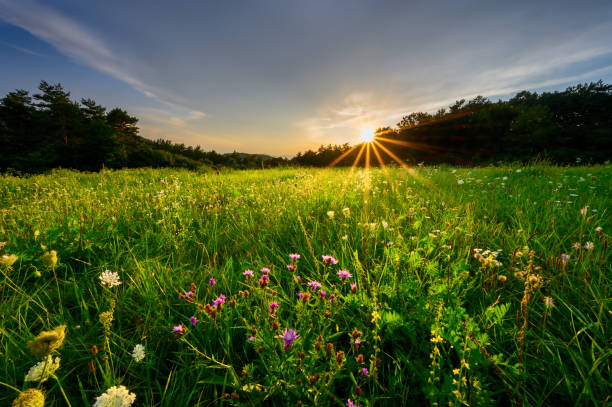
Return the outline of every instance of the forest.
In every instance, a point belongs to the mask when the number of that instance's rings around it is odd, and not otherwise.
[[[386,153],[377,160],[371,160],[372,165],[388,164],[397,161],[411,165],[422,163],[472,166],[509,162],[525,162],[541,159],[558,164],[601,163],[609,159],[612,151],[612,85],[599,81],[569,87],[563,91],[537,93],[528,91],[521,91],[508,100],[492,101],[480,95],[470,100],[462,99],[434,113],[416,112],[405,115],[396,127],[382,127],[377,130],[374,144]],[[318,150],[301,152],[291,159],[244,153],[222,154],[161,139],[153,141],[139,135],[138,119],[119,107],[108,110],[91,99],[71,100],[70,93],[60,85],[41,81],[36,94],[19,89],[5,95],[0,102],[0,170],[17,174],[43,172],[57,167],[93,171],[108,168],[158,167],[213,168],[227,167],[239,169],[262,168],[291,165],[311,167],[365,165],[359,145],[322,145]]]

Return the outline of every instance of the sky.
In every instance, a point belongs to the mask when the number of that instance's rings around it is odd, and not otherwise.
[[[162,1],[0,0],[0,97],[18,88],[34,91],[41,80],[62,84],[76,100],[89,96],[107,108],[120,107],[139,118],[141,135],[151,139],[163,138],[220,152],[245,152],[287,156],[324,144],[357,143],[363,130],[396,125],[404,115],[416,111],[434,111],[459,99],[483,95],[495,100],[504,99],[521,90],[550,91],[600,79],[612,84],[612,1],[503,1],[287,0]]]

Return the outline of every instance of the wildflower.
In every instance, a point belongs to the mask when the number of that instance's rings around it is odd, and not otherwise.
[[[321,283],[320,283],[316,281],[312,281],[308,283],[307,286],[311,288],[316,289],[321,287]]]
[[[217,306],[219,306],[225,303],[226,298],[227,297],[222,294],[214,301],[214,305]]]
[[[299,260],[301,256],[298,254],[290,254],[289,256],[293,262],[294,261]]]
[[[14,254],[9,254],[11,255],[4,255],[0,256],[0,265],[2,265],[8,267],[12,266],[18,259],[18,258],[19,257]]]
[[[357,352],[361,343],[362,343],[360,339],[359,338],[355,338],[357,339],[354,339],[353,344],[355,348],[356,353]]]
[[[42,356],[49,355],[61,347],[64,341],[66,325],[61,325],[50,331],[43,331],[33,340],[27,342],[27,345],[31,353],[36,356]]]
[[[602,228],[603,227],[599,226],[595,228],[595,231],[600,232],[602,232]]]
[[[111,288],[120,285],[121,283],[119,276],[117,272],[111,272],[110,270],[106,270],[100,274],[99,278],[102,285],[108,288]]]
[[[43,263],[45,267],[50,268],[55,268],[56,264],[58,260],[57,256],[57,252],[54,250],[53,250],[46,252],[41,258]]]
[[[348,240],[348,235],[344,235],[340,238],[345,241]]]
[[[361,405],[353,402],[352,403],[351,399],[348,399],[347,402],[347,407],[361,407]]]
[[[145,347],[141,344],[136,344],[132,352],[132,358],[137,362],[139,362],[143,360],[145,356]]]
[[[350,209],[347,207],[346,207],[342,209],[342,213],[346,218],[350,217]]]
[[[507,277],[503,275],[499,275],[497,278],[499,279],[497,280],[501,282],[505,282],[507,281]]]
[[[589,241],[590,242],[586,242],[584,248],[587,250],[592,250],[594,247],[594,243]]]
[[[518,169],[514,172],[519,173],[523,172],[522,171],[521,169]]]
[[[320,290],[319,295],[320,293],[321,298],[325,298],[326,296],[326,291],[324,290]]]
[[[269,304],[269,309],[270,313],[274,313],[278,309],[279,305],[276,301],[273,302]]]
[[[179,332],[179,333],[184,331],[185,329],[183,325],[181,324],[178,325],[173,327],[172,332]]]
[[[300,300],[305,303],[308,303],[309,300],[311,295],[309,292],[303,292],[305,293],[300,292],[298,295]]]
[[[196,316],[191,316],[189,319],[191,323],[191,324],[195,326],[196,325],[198,321],[195,317]]]
[[[264,274],[258,281],[261,288],[265,287],[268,283],[269,278],[268,276]]]
[[[243,275],[249,277],[253,276],[254,273],[253,270],[248,269],[243,272]]]
[[[364,377],[368,375],[369,373],[368,369],[364,367],[364,368],[361,369],[361,373],[362,377]]]
[[[563,265],[566,265],[570,257],[568,254],[563,254],[562,253],[561,258]]]
[[[255,336],[249,336],[251,337],[247,338],[247,342],[248,340],[249,342],[255,340]]]
[[[288,265],[286,266],[289,271],[295,271],[296,267],[295,265],[291,264],[292,265]]]
[[[345,270],[339,270],[337,273],[338,277],[342,280],[344,281],[345,280],[348,278],[352,278],[353,276],[349,271]]]
[[[464,184],[464,180],[460,179],[456,182],[460,185],[463,185]]]
[[[298,275],[297,274],[296,279],[298,282],[301,282],[301,277],[302,276]]]
[[[43,382],[47,380],[59,367],[60,361],[59,357],[52,358],[51,355],[47,355],[46,359],[31,367],[25,377],[24,381],[37,382]]]
[[[581,248],[581,244],[578,242],[576,242],[572,244],[572,248],[576,249],[580,249]]]
[[[263,268],[260,270],[262,274],[263,273],[265,275],[267,275],[270,271],[270,269],[263,267],[265,268]]]
[[[95,403],[94,403],[93,407],[130,407],[134,402],[137,396],[133,393],[130,393],[125,386],[114,386],[109,388],[106,392],[97,398]]]
[[[194,296],[194,292],[192,291],[188,291],[190,292],[185,293],[184,297],[186,298],[190,298],[190,297]]]
[[[549,296],[545,296],[547,297],[544,297],[544,303],[546,308],[549,309],[555,306],[553,298]]]
[[[289,329],[285,328],[282,335],[279,335],[279,339],[280,338],[284,340],[283,347],[286,351],[287,350],[292,346],[294,342],[300,335],[292,328]]]
[[[216,284],[216,280],[214,278],[210,278],[209,280],[209,284],[210,286],[214,286]]]
[[[335,212],[333,211],[327,211],[327,216],[331,219],[333,219],[334,218]]]
[[[357,285],[356,283],[352,283],[350,284],[351,290],[352,293],[356,293],[357,291]]]
[[[31,388],[20,393],[18,397],[12,402],[12,407],[44,407],[45,399],[44,395],[39,389]]]
[[[583,216],[586,216],[588,210],[588,206],[585,207],[580,210],[580,214]]]
[[[381,223],[384,229],[386,229],[388,227],[388,223],[387,222],[383,220]]]
[[[338,262],[333,256],[329,255],[323,255],[322,258],[324,264],[327,265],[334,265],[338,263]]]

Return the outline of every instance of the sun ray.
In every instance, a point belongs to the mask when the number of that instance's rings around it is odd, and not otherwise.
[[[329,168],[334,166],[347,156],[355,149],[357,148],[357,145],[355,145],[338,157],[327,166]]]
[[[373,142],[372,146],[372,150],[373,150],[378,162],[379,163],[381,168],[385,173],[386,175],[387,171],[386,167],[375,144]]]
[[[365,166],[366,170],[369,170],[370,168],[370,151],[371,143],[366,143],[366,157]]]
[[[351,167],[351,173],[358,164],[360,159],[363,154],[365,147],[365,143],[362,143],[361,148],[358,154]]]
[[[372,142],[379,147],[388,155],[401,166],[404,168],[409,169],[410,167],[392,152],[376,140]]]

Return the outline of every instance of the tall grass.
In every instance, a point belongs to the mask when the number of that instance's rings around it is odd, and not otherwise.
[[[7,405],[25,388],[38,386],[24,381],[24,375],[37,361],[25,344],[40,332],[65,323],[68,327],[56,379],[38,385],[46,393],[46,406],[89,405],[110,386],[123,385],[137,396],[135,405],[347,405],[347,400],[364,405],[603,405],[610,401],[610,295],[609,210],[612,181],[611,166],[564,168],[535,164],[531,166],[470,169],[433,168],[366,170],[333,169],[325,170],[284,169],[205,174],[170,169],[105,171],[95,174],[61,171],[25,178],[0,176],[0,242],[6,242],[0,255],[18,255],[16,263],[0,265],[0,405]],[[99,276],[106,269],[117,272],[123,284],[112,288],[101,286]],[[133,360],[132,349],[138,343],[145,345],[145,360]],[[291,345],[283,346],[285,329],[294,329],[299,335]],[[55,249],[58,264],[43,263],[42,256]],[[301,254],[294,271],[288,269],[291,253]],[[339,264],[324,264],[321,255],[334,255]],[[341,281],[336,272],[347,269],[353,276]],[[268,281],[260,282],[263,267],[271,269]],[[99,317],[113,315],[106,331]],[[223,305],[213,307],[221,293],[227,297]],[[320,290],[307,287],[313,280],[322,283]],[[255,271],[253,277],[242,275],[247,268]]]

